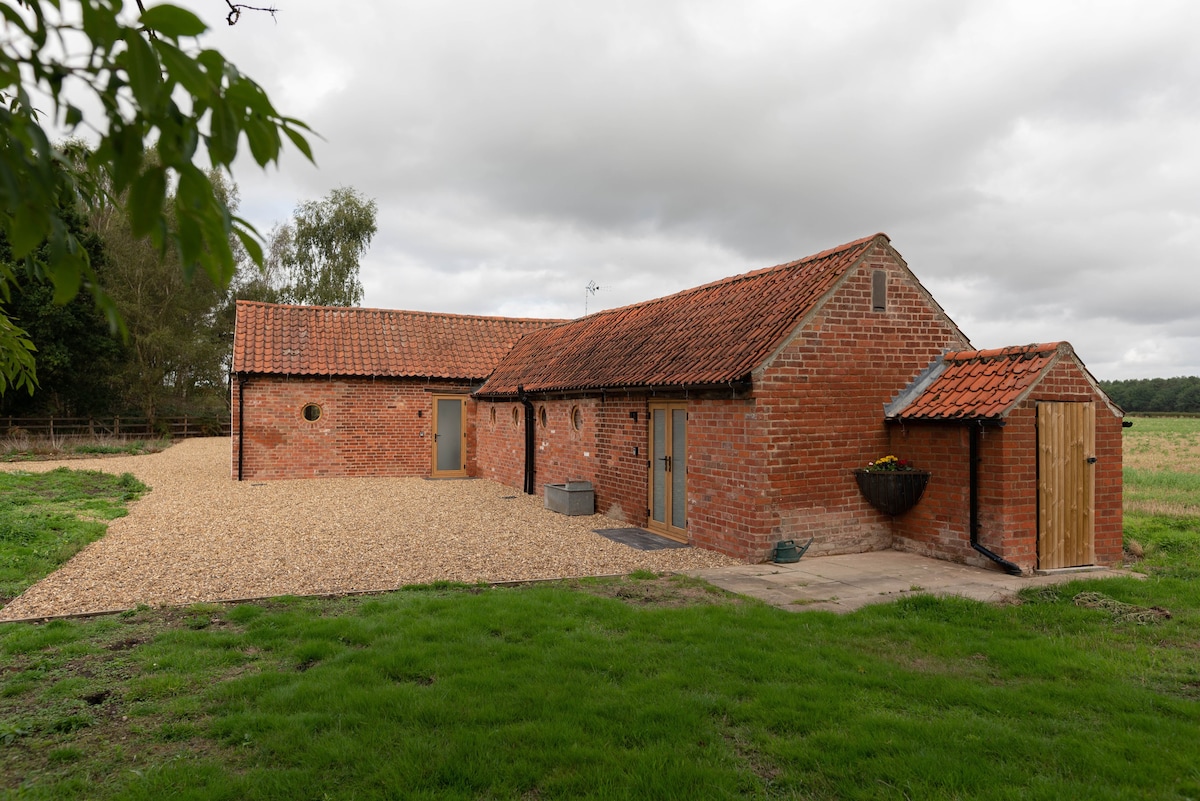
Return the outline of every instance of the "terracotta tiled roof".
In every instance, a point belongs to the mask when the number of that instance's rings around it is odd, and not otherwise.
[[[484,379],[518,339],[531,331],[561,322],[557,320],[535,320],[342,307],[309,307],[238,301],[234,343],[234,372],[299,375],[355,375],[465,379]]]
[[[1022,400],[1060,356],[1075,358],[1071,347],[1066,341],[995,349],[952,352],[946,354],[901,395],[886,411],[887,416],[905,420],[1000,420]],[[905,405],[903,398],[913,398]]]
[[[846,271],[861,260],[874,246],[888,247],[889,239],[880,233],[798,261],[729,278],[658,299],[598,313],[528,335],[517,344],[479,391],[480,395],[513,395],[521,385],[529,392],[628,387],[714,385],[742,379],[765,360]]]

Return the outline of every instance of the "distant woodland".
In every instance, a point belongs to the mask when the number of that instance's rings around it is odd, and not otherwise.
[[[1191,413],[1200,413],[1200,376],[1185,377],[1099,381],[1100,386],[1112,400],[1128,412]]]

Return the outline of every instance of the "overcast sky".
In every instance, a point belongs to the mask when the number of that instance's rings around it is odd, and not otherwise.
[[[1068,339],[1098,379],[1200,375],[1200,2],[962,2],[955,0],[853,2],[454,0],[419,2],[276,0],[277,17],[247,12],[235,27],[225,25],[221,0],[184,0],[215,28],[202,44],[216,47],[265,87],[283,113],[306,120],[324,139],[315,141],[316,169],[294,153],[266,174],[249,162],[236,170],[244,215],[266,232],[298,203],[348,185],[379,202],[379,230],[362,268],[366,306],[483,314],[572,317],[658,296],[719,278],[792,260],[881,230],[977,348]]]

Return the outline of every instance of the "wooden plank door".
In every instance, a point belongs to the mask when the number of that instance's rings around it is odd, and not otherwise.
[[[683,543],[687,541],[686,521],[687,507],[687,414],[686,402],[652,403],[650,407],[650,427],[649,448],[650,464],[648,529]]]
[[[436,396],[432,397],[433,409],[432,477],[437,478],[466,477],[466,431],[465,402],[461,396]]]
[[[1038,476],[1038,563],[1041,570],[1091,565],[1095,562],[1094,538],[1095,411],[1093,403],[1039,402],[1037,406]]]

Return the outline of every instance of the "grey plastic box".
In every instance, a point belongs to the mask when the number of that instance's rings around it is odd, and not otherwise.
[[[566,515],[593,515],[595,510],[594,491],[591,482],[585,481],[574,481],[561,484],[545,484],[544,489],[544,508]]]

